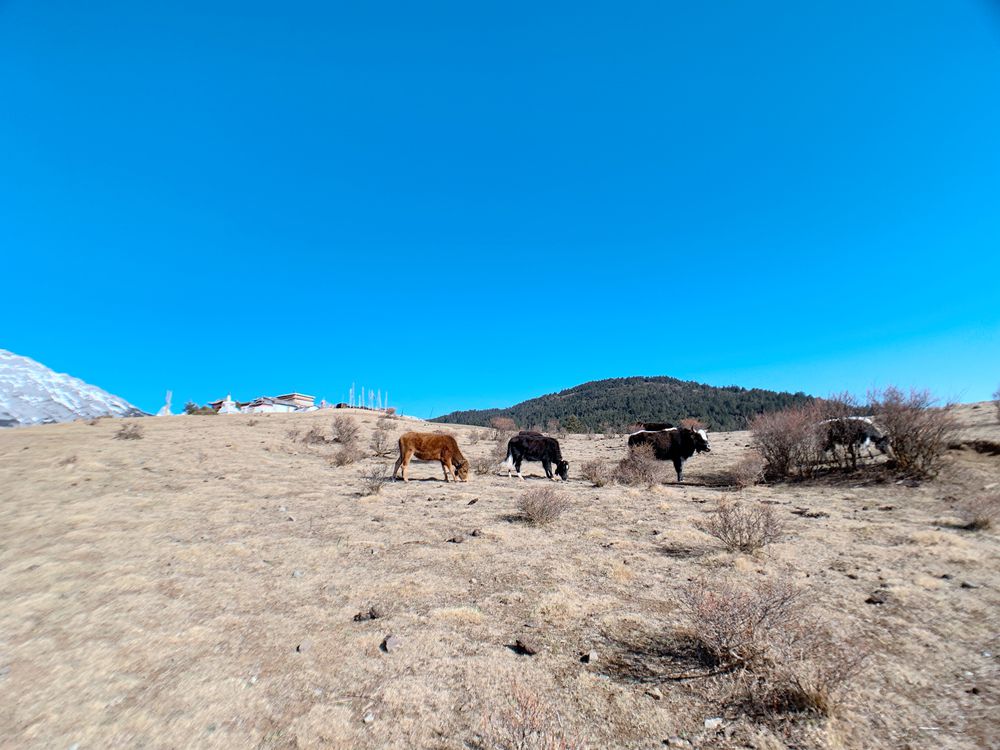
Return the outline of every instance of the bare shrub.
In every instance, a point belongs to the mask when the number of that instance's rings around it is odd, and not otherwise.
[[[495,473],[498,467],[497,462],[490,456],[483,456],[472,459],[473,469],[477,475],[487,475]]]
[[[336,448],[332,455],[331,460],[332,464],[337,467],[343,467],[352,464],[360,458],[357,448],[353,445],[341,445]]]
[[[384,410],[385,414],[389,417],[393,417],[396,413],[397,411],[396,407],[388,407]]]
[[[587,462],[582,465],[581,470],[582,476],[596,487],[603,487],[611,481],[612,477],[612,473],[604,462],[596,459]]]
[[[895,387],[891,386],[882,391],[874,391],[868,395],[878,422],[887,433],[892,456],[899,470],[905,474],[923,477],[933,477],[939,469],[950,439],[957,428],[957,422],[950,410],[950,405],[939,406],[937,400],[927,391],[912,390],[907,394]]]
[[[333,419],[333,441],[345,446],[354,446],[358,440],[360,428],[353,418],[347,415],[339,415]]]
[[[730,482],[740,490],[759,484],[764,480],[765,470],[765,463],[763,457],[756,451],[752,451],[740,459],[730,470]]]
[[[481,439],[481,435],[479,431],[474,429],[468,431],[467,435],[467,439],[469,443],[474,445],[479,443]]]
[[[144,438],[144,429],[142,425],[135,423],[126,423],[128,422],[122,424],[114,436],[116,439],[131,440],[136,440]]]
[[[963,529],[971,530],[985,530],[991,528],[1000,518],[1000,494],[989,494],[967,499],[957,506],[957,510],[962,520]]]
[[[393,451],[395,444],[387,430],[381,429],[377,429],[373,432],[370,443],[370,446],[375,455],[379,457],[385,457],[390,455]]]
[[[528,523],[538,526],[545,525],[557,519],[570,505],[565,498],[551,487],[529,489],[523,494],[518,504],[519,513]]]
[[[697,430],[707,429],[706,424],[697,418],[688,417],[680,420],[679,425],[686,428]]]
[[[251,418],[246,422],[247,426],[255,426],[258,422],[259,420],[255,418]]]
[[[564,730],[561,717],[543,702],[538,695],[518,682],[513,682],[505,705],[491,713],[484,721],[482,742],[480,746],[486,750],[583,750],[584,744],[577,738]]]
[[[821,622],[808,613],[801,592],[784,579],[758,581],[748,587],[740,587],[727,580],[713,581],[695,580],[682,593],[682,603],[689,622],[689,634],[720,671],[735,673],[745,701],[758,710],[785,712],[811,711],[827,715],[847,683],[863,669],[868,654],[855,643],[839,638]]]
[[[1000,388],[999,386],[993,394],[993,401],[996,411],[997,419],[1000,423]]]
[[[744,589],[725,579],[716,581],[694,580],[682,593],[682,601],[691,625],[691,634],[717,664],[725,666],[750,666],[758,664],[768,651],[770,634],[786,630],[796,621],[796,603],[802,593],[784,579],[759,581]]]
[[[490,419],[490,424],[493,430],[492,439],[498,441],[502,439],[509,438],[511,434],[517,431],[517,426],[513,419],[506,417],[494,417]]]
[[[731,552],[751,552],[779,539],[783,532],[783,525],[774,512],[771,506],[760,503],[735,503],[720,501],[715,512],[707,519],[695,524],[698,529],[717,539]]]
[[[795,476],[802,478],[811,476],[816,466],[822,459],[821,441],[819,437],[821,414],[817,405],[812,404],[758,415],[751,421],[750,428],[753,433],[753,442],[764,461],[766,476],[772,478],[784,478]]]
[[[325,444],[329,442],[324,433],[322,428],[317,425],[313,425],[303,436],[301,440],[304,444],[308,445]]]
[[[390,431],[393,429],[395,420],[387,416],[383,416],[378,419],[376,423],[376,429]]]
[[[293,442],[298,442],[301,434],[299,428],[291,428],[286,431],[286,435],[289,440]]]
[[[619,462],[612,475],[615,482],[621,484],[629,486],[639,486],[649,488],[662,481],[663,471],[661,464],[654,458],[652,445],[645,444],[630,448],[627,456]]]
[[[361,478],[363,493],[370,496],[379,494],[383,488],[390,480],[388,473],[389,467],[387,463],[380,462],[371,465],[362,471]]]

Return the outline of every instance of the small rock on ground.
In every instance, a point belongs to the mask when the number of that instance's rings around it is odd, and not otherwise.
[[[401,647],[402,643],[402,638],[393,634],[389,634],[383,641],[381,645],[383,650],[388,653],[391,653]]]

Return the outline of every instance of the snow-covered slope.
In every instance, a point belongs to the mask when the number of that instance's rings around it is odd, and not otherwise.
[[[102,416],[143,416],[143,412],[124,400],[77,378],[58,373],[31,359],[0,349],[0,427],[70,421],[80,418],[92,418]]]

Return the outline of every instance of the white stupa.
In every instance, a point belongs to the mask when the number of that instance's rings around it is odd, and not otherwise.
[[[220,414],[236,414],[241,413],[237,404],[231,398],[231,394],[227,394],[226,398],[222,403],[217,413]]]

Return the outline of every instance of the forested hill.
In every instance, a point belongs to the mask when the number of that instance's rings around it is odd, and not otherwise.
[[[537,427],[547,428],[550,420],[558,420],[563,429],[571,432],[617,430],[635,422],[648,421],[667,421],[676,423],[685,418],[697,418],[711,429],[723,431],[745,429],[748,419],[759,413],[777,410],[814,400],[802,392],[794,394],[757,389],[748,390],[737,386],[717,387],[665,377],[630,377],[589,382],[557,393],[545,395],[507,408],[457,411],[431,420],[438,422],[488,426],[493,417],[511,417],[520,428]]]

